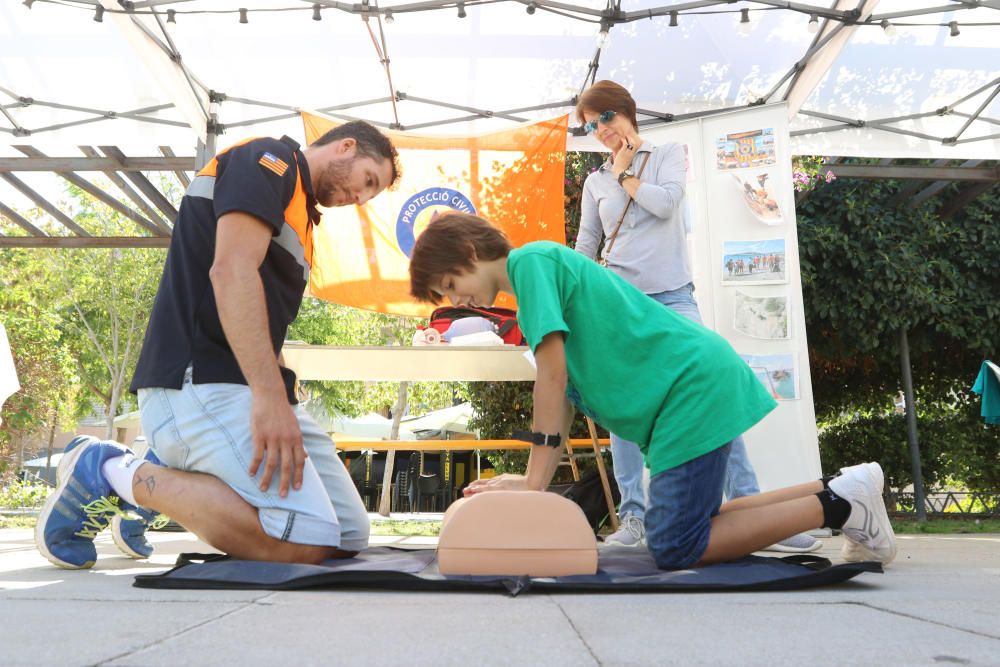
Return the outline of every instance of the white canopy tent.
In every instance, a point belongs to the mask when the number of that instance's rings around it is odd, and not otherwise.
[[[149,0],[126,3],[101,0],[101,22],[95,22],[98,0],[32,0],[0,4],[0,134],[10,143],[64,148],[112,143],[130,152],[167,144],[180,154],[190,154],[197,140],[211,139],[207,128],[224,131],[221,144],[258,134],[301,134],[294,108],[316,108],[385,124],[452,134],[482,131],[571,110],[571,100],[594,76],[623,82],[646,111],[677,116],[788,98],[793,111],[792,126],[798,153],[892,157],[994,158],[1000,151],[1000,59],[996,45],[1000,34],[1000,2],[944,0],[842,0],[826,3],[624,0],[618,6],[597,0],[564,3],[522,0],[403,3],[268,1]],[[932,116],[874,124],[878,120],[931,112]],[[595,147],[584,138],[572,138],[570,149]],[[860,121],[866,128],[828,129]],[[809,29],[812,16],[823,29],[814,35]],[[246,24],[240,23],[240,7],[247,7]],[[956,145],[940,141],[958,135]]]

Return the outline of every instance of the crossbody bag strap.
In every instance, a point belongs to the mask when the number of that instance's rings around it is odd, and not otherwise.
[[[608,239],[606,250],[600,263],[603,266],[607,266],[609,256],[619,233],[630,205],[633,200],[630,194],[618,221],[614,231]],[[646,153],[636,178],[641,176],[650,156],[650,153]]]

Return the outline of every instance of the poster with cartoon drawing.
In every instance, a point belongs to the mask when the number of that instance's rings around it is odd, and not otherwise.
[[[774,128],[763,128],[744,132],[730,133],[716,139],[716,152],[717,168],[721,171],[759,167],[776,164]]]

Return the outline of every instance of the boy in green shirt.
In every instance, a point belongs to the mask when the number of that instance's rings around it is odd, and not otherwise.
[[[490,306],[500,290],[517,297],[519,326],[534,353],[537,371],[533,394],[533,445],[525,475],[505,475],[475,482],[466,489],[466,495],[495,490],[545,490],[555,471],[575,406],[603,426],[639,444],[651,473],[646,523],[648,547],[660,568],[677,569],[736,559],[795,534],[820,527],[841,529],[852,545],[854,558],[890,562],[896,553],[895,540],[882,498],[883,474],[877,462],[844,468],[841,475],[720,504],[730,441],[762,419],[776,405],[749,368],[722,337],[660,305],[610,271],[559,244],[538,241],[513,250],[502,233],[480,217],[449,212],[433,220],[417,240],[410,259],[411,294],[420,301],[437,303],[446,298],[456,305]]]

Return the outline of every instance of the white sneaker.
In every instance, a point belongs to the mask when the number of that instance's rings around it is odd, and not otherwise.
[[[820,549],[822,545],[819,540],[806,533],[799,533],[763,549],[765,551],[770,551],[788,553],[809,553]]]
[[[854,542],[849,539],[845,539],[841,549],[841,556],[847,562],[855,562],[878,561],[878,556],[868,549],[860,544]]]
[[[872,462],[870,463],[864,463],[852,466],[846,467],[840,469],[841,474],[845,474],[851,471],[857,471],[864,470],[869,471],[878,478],[878,485],[879,493],[883,495],[884,489],[884,477],[880,465],[876,462]]]
[[[626,514],[621,519],[620,525],[618,530],[605,538],[603,543],[608,544],[630,547],[645,546],[646,542],[646,533],[643,520],[631,514]]]
[[[851,513],[841,529],[846,539],[860,546],[864,551],[853,549],[849,552],[854,556],[862,555],[871,557],[866,560],[873,560],[886,564],[892,561],[897,551],[895,538],[882,497],[882,490],[884,486],[884,475],[879,464],[874,462],[845,468],[842,475],[829,482],[829,489],[851,503]]]

